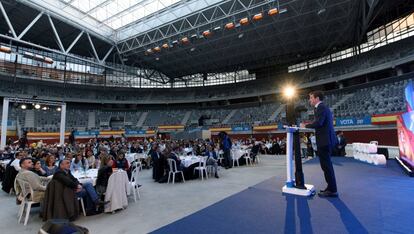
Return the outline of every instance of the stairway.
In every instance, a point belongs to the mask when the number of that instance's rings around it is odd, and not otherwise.
[[[95,112],[92,111],[88,113],[88,123],[87,125],[89,129],[97,128],[96,127],[95,123],[96,119],[96,115]]]
[[[280,104],[280,105],[276,110],[269,118],[269,119],[267,120],[272,121],[276,120],[276,117],[284,110],[285,110],[286,105],[284,104]]]
[[[192,111],[187,111],[184,116],[181,122],[182,123],[180,124],[185,126],[187,123],[191,115]]]
[[[223,119],[222,124],[227,124],[229,121],[235,114],[238,110],[235,109],[233,110]]]
[[[137,127],[142,127],[142,126],[144,123],[148,115],[148,112],[144,112],[140,117],[137,123]]]

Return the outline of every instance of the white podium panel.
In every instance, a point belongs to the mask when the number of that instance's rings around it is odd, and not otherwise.
[[[294,186],[294,182],[292,178],[293,176],[293,166],[292,162],[293,158],[293,133],[299,130],[307,130],[307,129],[296,127],[284,126],[286,130],[287,134],[286,155],[287,178],[285,186],[282,188],[282,192],[285,193],[302,196],[311,196],[315,194],[315,190],[313,185],[307,184],[305,184],[306,189],[301,189],[297,188]]]
[[[306,189],[300,189],[293,187],[287,187],[287,185],[286,185],[282,188],[282,192],[285,193],[302,196],[311,196],[315,194],[315,190],[314,186],[309,184],[305,184]]]

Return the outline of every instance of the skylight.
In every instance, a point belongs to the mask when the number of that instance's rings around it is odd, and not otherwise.
[[[59,0],[65,3],[67,7],[72,7],[108,26],[115,30],[126,25],[138,20],[181,1],[179,0]]]

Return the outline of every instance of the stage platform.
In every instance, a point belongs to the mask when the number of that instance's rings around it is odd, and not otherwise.
[[[281,176],[271,178],[179,220],[154,231],[153,233],[274,233],[412,233],[414,217],[414,180],[406,175],[394,160],[387,161],[387,167],[379,167],[371,165],[349,158],[333,158],[337,180],[339,196],[338,198],[321,198],[317,196],[309,198],[282,194],[281,190],[285,181],[285,173],[277,173]],[[326,187],[318,159],[312,159],[304,163],[305,182],[315,185],[317,191]],[[197,196],[197,192],[194,192],[188,196]],[[214,194],[214,186],[210,191]]]

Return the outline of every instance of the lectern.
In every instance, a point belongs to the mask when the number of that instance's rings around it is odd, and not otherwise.
[[[301,158],[300,151],[300,143],[299,134],[300,130],[305,130],[307,129],[296,127],[284,126],[286,130],[287,134],[286,151],[286,164],[287,178],[285,186],[282,188],[282,192],[296,195],[305,196],[310,196],[315,194],[314,186],[309,184],[305,184],[303,175]],[[292,163],[293,155],[293,151],[295,151],[295,170],[296,168],[295,175],[295,180],[293,180],[293,167]],[[295,150],[293,149],[295,145]]]

